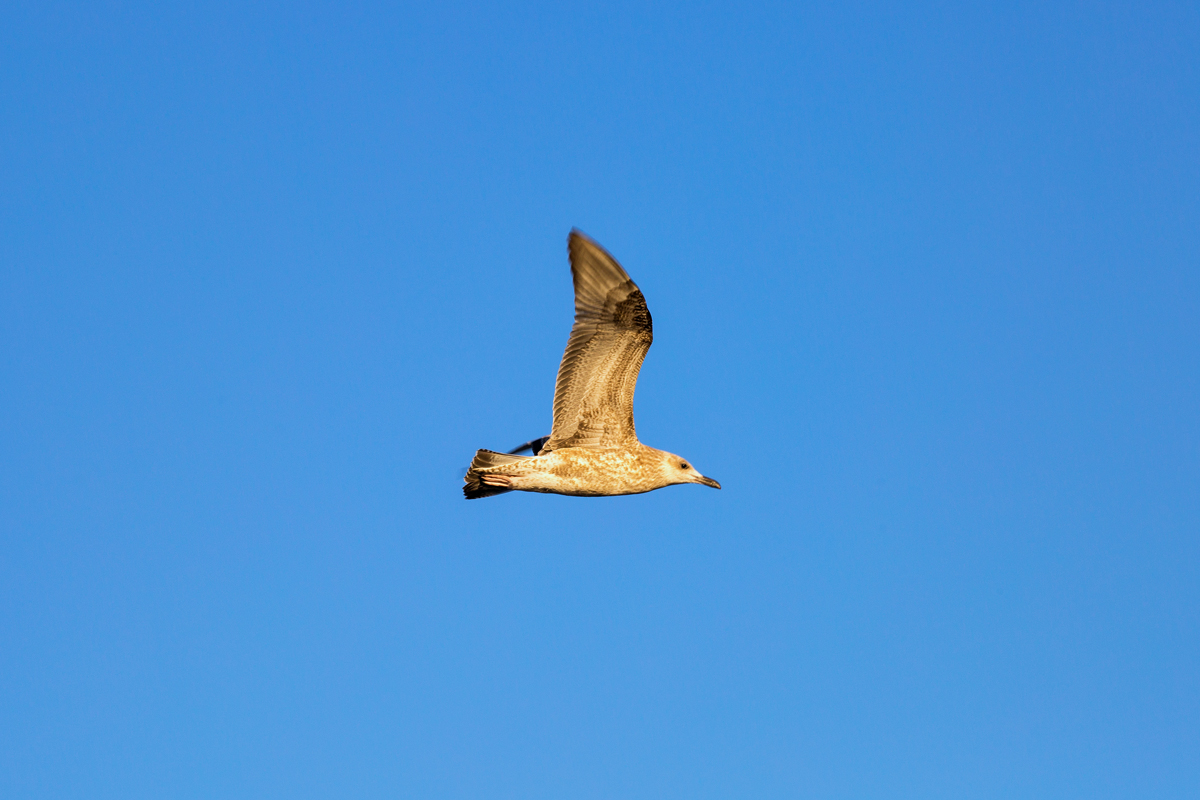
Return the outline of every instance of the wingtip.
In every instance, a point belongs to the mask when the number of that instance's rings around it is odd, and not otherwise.
[[[569,253],[574,252],[577,247],[582,243],[586,243],[594,245],[596,244],[593,239],[580,229],[573,226],[568,235],[567,243]]]

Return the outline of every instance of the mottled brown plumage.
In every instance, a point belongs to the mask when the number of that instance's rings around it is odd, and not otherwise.
[[[552,434],[534,458],[479,450],[465,478],[464,496],[472,499],[517,490],[585,496],[633,494],[681,483],[698,483],[719,488],[717,481],[704,477],[679,456],[642,445],[637,439],[633,417],[633,396],[640,367],[652,342],[652,320],[643,295],[618,262],[598,244],[575,229],[567,239],[575,292],[575,320],[556,380]]]

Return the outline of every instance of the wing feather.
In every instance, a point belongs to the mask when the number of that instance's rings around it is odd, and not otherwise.
[[[639,370],[652,341],[652,320],[642,293],[617,261],[598,244],[577,230],[573,230],[567,240],[575,291],[575,320],[559,370],[555,390],[553,427],[550,439],[542,448],[543,453],[564,447],[613,447],[636,442],[633,414],[633,397]]]

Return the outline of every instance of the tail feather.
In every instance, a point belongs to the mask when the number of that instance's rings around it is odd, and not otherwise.
[[[482,483],[480,470],[526,460],[530,457],[501,453],[482,449],[477,451],[464,479],[465,483],[463,490],[464,496],[468,499],[474,499],[502,494],[513,490],[512,489],[486,485]]]

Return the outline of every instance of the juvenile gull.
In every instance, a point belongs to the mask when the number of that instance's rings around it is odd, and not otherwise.
[[[515,490],[583,496],[599,496],[643,493],[673,484],[696,483],[720,489],[720,483],[697,472],[685,458],[641,444],[636,437],[633,416],[633,397],[639,370],[652,341],[652,321],[643,295],[618,262],[598,244],[575,229],[567,239],[575,292],[575,320],[559,370],[555,390],[551,436],[529,442],[508,454],[478,449],[465,478],[464,495],[470,500]],[[533,457],[515,454],[531,448]]]

